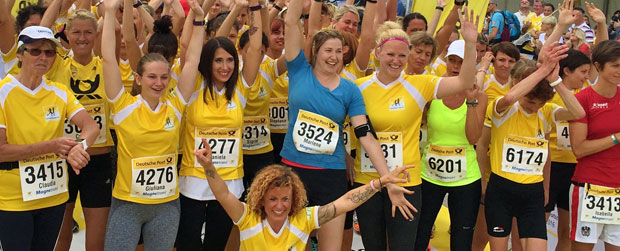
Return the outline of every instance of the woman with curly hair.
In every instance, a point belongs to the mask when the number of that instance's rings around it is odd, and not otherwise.
[[[280,165],[270,165],[261,170],[254,179],[247,196],[247,203],[241,202],[228,189],[224,181],[217,172],[212,162],[212,152],[205,139],[201,139],[207,148],[193,151],[197,160],[203,167],[210,187],[218,201],[240,230],[241,240],[241,250],[267,250],[267,248],[274,250],[305,250],[307,241],[311,231],[318,228],[338,216],[356,208],[381,189],[386,184],[408,182],[409,176],[407,169],[413,166],[403,166],[377,179],[372,180],[367,184],[350,191],[341,197],[326,205],[320,206],[306,207],[307,203],[306,191],[299,177],[291,168]],[[402,172],[403,176],[399,177]]]

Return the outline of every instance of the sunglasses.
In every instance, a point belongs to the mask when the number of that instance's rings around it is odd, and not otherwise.
[[[30,55],[35,56],[35,57],[40,55],[43,51],[45,55],[47,57],[55,57],[56,55],[56,50],[43,50],[36,48],[31,48],[33,49],[28,48],[24,48],[24,51],[27,51]]]

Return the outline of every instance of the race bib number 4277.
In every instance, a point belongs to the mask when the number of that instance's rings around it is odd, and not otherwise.
[[[241,136],[240,135],[240,129],[236,128],[196,128],[195,133],[195,149],[202,149],[206,147],[202,144],[202,139],[205,138],[212,151],[212,163],[216,168],[229,167],[237,167],[239,158]],[[195,167],[203,168],[202,167],[195,157]]]

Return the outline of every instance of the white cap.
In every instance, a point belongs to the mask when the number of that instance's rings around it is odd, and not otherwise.
[[[464,57],[464,51],[465,41],[463,40],[456,40],[451,43],[447,51],[446,57],[451,55],[455,55],[461,58],[462,60]]]
[[[44,39],[50,40],[56,44],[56,46],[60,46],[60,43],[54,38],[54,34],[49,28],[41,26],[29,26],[21,31],[18,37],[18,48],[22,45],[32,43]]]

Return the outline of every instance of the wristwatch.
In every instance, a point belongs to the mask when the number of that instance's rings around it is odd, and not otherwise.
[[[133,8],[137,8],[141,6],[142,6],[142,2],[143,1],[139,0],[133,5]]]
[[[85,139],[80,138],[80,139],[75,140],[78,141],[76,142],[82,144],[84,150],[86,151],[88,148],[88,147],[87,143]]]
[[[472,100],[474,101],[466,101],[466,105],[470,107],[475,107],[479,104],[477,99]]]

